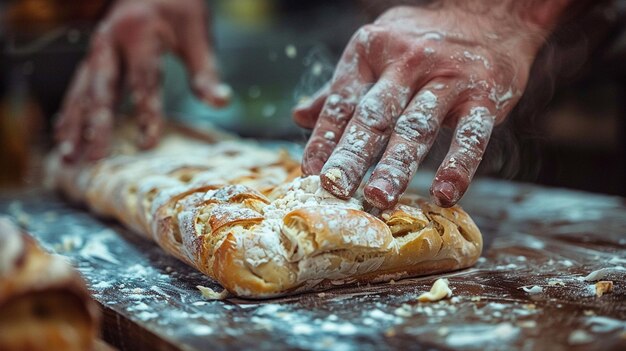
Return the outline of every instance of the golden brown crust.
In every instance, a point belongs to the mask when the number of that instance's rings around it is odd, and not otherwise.
[[[375,216],[365,211],[360,199],[338,200],[320,188],[319,177],[300,178],[298,163],[284,153],[279,153],[241,142],[230,141],[213,145],[186,142],[177,138],[165,141],[157,150],[134,156],[117,156],[73,172],[73,176],[89,186],[80,190],[66,189],[72,183],[65,174],[56,183],[61,190],[82,196],[87,205],[98,213],[115,217],[131,228],[153,239],[168,252],[214,278],[233,294],[243,297],[262,298],[320,289],[358,281],[375,282],[412,276],[444,272],[471,266],[478,258],[482,249],[482,240],[479,230],[469,216],[459,206],[448,209],[440,208],[417,196],[407,195],[392,209]]]
[[[18,229],[5,218],[0,218],[0,245],[0,256],[12,258],[0,260],[0,350],[91,350],[98,335],[100,312],[95,302],[91,299],[88,291],[79,274],[61,257],[48,254],[38,247],[32,238]]]
[[[373,252],[378,252],[382,253],[392,251],[393,238],[389,227],[383,222],[366,212],[358,210],[341,208],[337,209],[323,206],[303,207],[288,213],[284,218],[283,234],[286,238],[285,245],[290,245],[290,261],[297,261],[306,256],[313,256],[330,251],[342,250],[357,251],[366,253]]]
[[[282,290],[285,282],[281,281],[275,282],[271,281],[271,277],[262,277],[256,274],[246,265],[245,258],[239,248],[237,239],[233,233],[228,233],[216,250],[212,267],[212,274],[225,288],[231,292],[235,292],[241,296],[245,296],[258,295],[263,296],[268,293]],[[289,280],[288,275],[286,280]]]

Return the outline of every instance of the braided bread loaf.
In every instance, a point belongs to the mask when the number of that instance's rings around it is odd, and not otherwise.
[[[358,282],[377,282],[448,271],[471,266],[479,257],[482,247],[481,233],[471,219],[459,206],[448,209],[440,208],[417,196],[405,195],[395,208],[374,215],[364,210],[362,201],[356,198],[345,201],[336,198],[321,188],[318,176],[300,177],[299,164],[284,152],[278,152],[240,141],[227,141],[209,144],[170,134],[156,150],[132,155],[117,155],[87,166],[68,168],[60,164],[59,157],[52,157],[49,169],[54,185],[71,198],[83,202],[96,214],[116,218],[128,227],[158,243],[164,250],[215,279],[233,294],[249,298],[265,298]]]
[[[43,251],[32,238],[15,226],[8,218],[0,217],[0,350],[8,351],[15,350],[60,350],[77,351],[92,350],[99,331],[100,312],[95,302],[91,299],[85,284],[78,273],[61,257],[51,255]]]

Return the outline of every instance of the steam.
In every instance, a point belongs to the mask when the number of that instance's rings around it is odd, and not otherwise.
[[[321,45],[317,45],[309,50],[302,60],[305,70],[294,90],[294,94],[293,96],[296,103],[312,96],[328,82],[331,80],[335,66],[333,56],[327,48]]]

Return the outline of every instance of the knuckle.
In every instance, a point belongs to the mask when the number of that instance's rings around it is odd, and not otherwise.
[[[481,158],[490,136],[492,129],[493,123],[484,118],[472,115],[464,117],[460,120],[460,124],[455,133],[455,141],[459,149],[457,154],[462,155],[464,160],[473,160]]]
[[[386,27],[376,24],[367,24],[358,29],[355,34],[353,39],[359,47],[367,49],[379,47],[388,37],[388,30]]]
[[[413,168],[417,169],[417,154],[413,148],[406,144],[402,143],[396,143],[396,144],[389,146],[389,153],[387,157],[385,157],[381,163],[397,168],[400,173],[408,173],[413,171]]]
[[[378,25],[372,24],[367,24],[360,27],[355,34],[355,39],[360,42],[368,42],[371,38],[372,34],[377,32],[380,27]]]
[[[394,129],[394,132],[406,139],[413,141],[422,141],[434,137],[438,129],[438,123],[436,119],[420,111],[411,111],[413,112],[406,113],[400,116]]]
[[[387,160],[387,163],[383,165],[379,165],[381,169],[381,173],[379,174],[384,174],[387,179],[393,184],[394,188],[400,188],[405,186],[409,181],[412,175],[417,169],[417,165],[415,162],[405,163],[400,160]]]
[[[372,136],[367,132],[361,128],[356,126],[358,125],[352,124],[345,132],[341,142],[341,148],[357,153],[361,151],[365,151],[366,147],[370,144]]]
[[[325,141],[330,141],[334,143],[338,140],[339,135],[329,128],[324,128],[326,129],[321,129],[317,130],[313,137],[315,137]]]
[[[404,53],[403,57],[405,65],[409,67],[419,67],[419,65],[423,63],[425,59],[428,55],[430,49],[425,45],[411,45],[405,44],[402,51]]]
[[[358,156],[358,159],[365,160],[367,162],[376,158],[384,149],[386,136],[373,132],[367,127],[361,126],[357,121],[347,128],[338,144],[338,150]]]
[[[467,101],[473,101],[489,107],[492,103],[493,97],[497,89],[497,85],[492,79],[488,78],[486,79],[478,79],[470,80],[470,82],[467,86],[465,93]]]
[[[357,121],[365,126],[369,127],[373,131],[382,134],[387,134],[390,130],[392,126],[391,124],[390,114],[385,111],[384,103],[377,99],[371,98],[366,98],[359,105],[356,112]]]
[[[446,164],[445,169],[456,174],[463,179],[470,179],[474,172],[474,166],[473,166],[475,162],[466,155],[461,155],[457,154],[452,156],[448,159]]]
[[[350,175],[348,178],[352,180],[358,175],[362,175],[367,169],[369,165],[367,155],[363,154],[362,150],[356,150],[353,148],[339,145],[335,151],[332,154],[327,163],[327,168],[340,168]]]
[[[459,147],[459,153],[472,159],[478,157],[481,153],[482,147],[484,143],[484,139],[480,137],[476,131],[467,129],[465,130],[458,130],[455,136],[457,143]]]
[[[487,76],[482,79],[478,79],[474,84],[470,84],[470,88],[474,93],[478,95],[482,95],[489,94],[490,91],[495,88],[496,84],[491,77]]]
[[[345,123],[354,112],[354,108],[355,110],[353,99],[342,96],[342,94],[332,94],[327,97],[321,116],[321,117],[325,119],[330,119],[337,122]]]

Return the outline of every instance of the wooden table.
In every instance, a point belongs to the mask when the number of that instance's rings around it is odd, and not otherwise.
[[[414,350],[449,349],[492,350],[626,350],[626,202],[619,198],[484,179],[476,181],[463,201],[464,208],[475,218],[485,237],[484,255],[474,268],[446,274],[454,293],[453,298],[436,303],[417,303],[416,296],[428,289],[438,275],[378,285],[341,288],[325,292],[264,301],[233,299],[222,301],[204,301],[196,286],[201,285],[220,290],[217,284],[161,251],[157,246],[121,228],[118,224],[97,219],[81,209],[70,206],[54,195],[40,189],[0,193],[0,212],[8,212],[37,237],[46,248],[66,256],[77,266],[88,282],[95,298],[102,306],[105,317],[103,339],[123,350],[218,350],[241,349],[266,350],[289,349],[327,350]],[[614,291],[597,298],[593,282],[582,278],[600,269],[598,276],[614,282]],[[420,173],[412,187],[423,193],[433,175]]]

